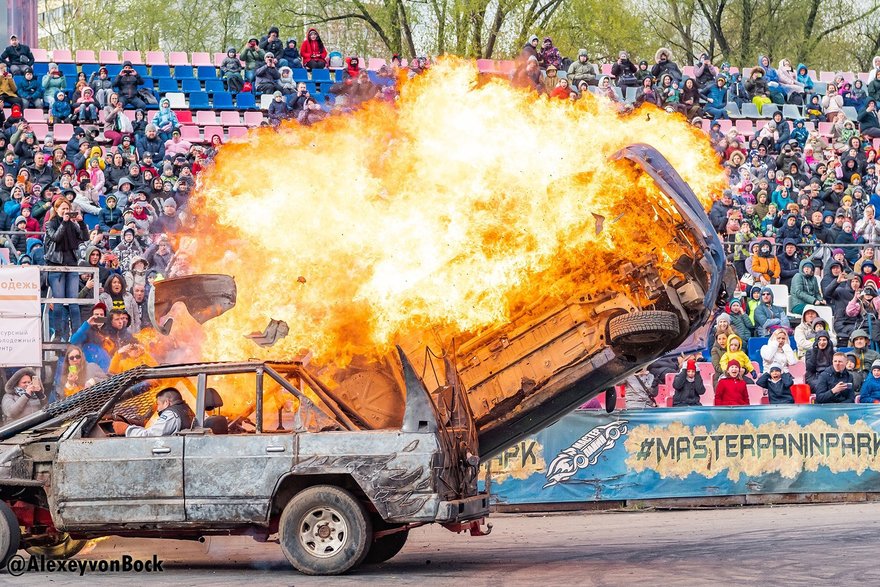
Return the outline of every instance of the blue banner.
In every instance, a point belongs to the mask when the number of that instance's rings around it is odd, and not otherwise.
[[[880,406],[851,404],[833,406],[801,405],[716,408],[712,407],[628,410],[608,414],[596,411],[578,411],[512,447],[490,461],[491,491],[497,503],[517,504],[739,495],[749,494],[877,491],[880,486]]]

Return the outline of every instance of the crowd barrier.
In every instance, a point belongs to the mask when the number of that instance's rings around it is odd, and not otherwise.
[[[527,504],[553,504],[670,498],[714,498],[723,496],[873,492],[880,486],[880,406],[852,405],[809,405],[643,410],[625,410],[610,414],[600,411],[576,411],[490,460],[488,483],[496,506]]]

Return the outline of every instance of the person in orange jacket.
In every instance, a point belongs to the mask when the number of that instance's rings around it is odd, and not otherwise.
[[[762,284],[778,283],[779,278],[781,274],[781,268],[778,259],[772,252],[772,246],[769,241],[762,239],[759,243],[757,254],[752,254],[747,261],[747,268],[754,278]]]

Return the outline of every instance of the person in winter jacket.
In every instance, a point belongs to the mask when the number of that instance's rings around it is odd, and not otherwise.
[[[9,423],[40,411],[47,403],[47,396],[43,389],[41,380],[35,370],[28,368],[23,368],[16,371],[7,381],[4,388],[5,392],[0,403],[0,414],[4,423]]]
[[[846,368],[846,355],[837,351],[832,358],[832,366],[823,371],[819,376],[814,390],[817,404],[836,403],[853,403],[855,395],[853,378],[851,374]]]
[[[99,299],[108,309],[111,313],[114,311],[123,311],[128,314],[131,321],[128,328],[130,332],[136,332],[140,330],[141,326],[134,305],[134,300],[122,275],[114,273],[109,276],[103,285],[104,290]]]
[[[540,63],[545,67],[549,65],[552,65],[558,68],[562,66],[562,57],[558,49],[553,44],[551,37],[545,37],[543,40],[542,47],[539,56]]]
[[[830,334],[825,331],[817,331],[814,339],[812,348],[806,353],[805,362],[806,367],[805,382],[812,390],[816,389],[819,376],[823,371],[831,366],[834,353],[834,346],[831,342]]]
[[[798,267],[801,262],[797,253],[797,240],[790,238],[785,238],[783,241],[782,253],[777,257],[780,269],[779,278],[779,283],[790,287],[792,279],[798,272]],[[795,217],[791,216],[789,218],[793,219]]]
[[[688,360],[675,377],[672,385],[674,390],[673,401],[673,407],[686,406],[696,406],[701,405],[700,397],[706,392],[704,383],[698,371],[694,360]]]
[[[757,385],[766,389],[770,404],[795,404],[791,391],[791,386],[794,385],[794,378],[788,373],[783,373],[782,368],[775,364],[770,366],[769,370],[761,375],[756,382]]]
[[[288,117],[290,113],[287,103],[285,102],[281,91],[275,91],[273,94],[273,99],[268,108],[268,118],[271,125],[276,127],[280,125],[282,121]]]
[[[259,48],[256,36],[249,39],[248,43],[241,52],[240,57],[241,61],[244,62],[245,70],[244,80],[253,82],[256,70],[264,64],[266,53],[263,49]]]
[[[758,254],[750,256],[746,263],[751,260],[749,271],[760,283],[765,284],[776,283],[780,277],[781,273],[781,268],[778,259],[772,255],[772,247],[769,241],[763,239],[759,241]]]
[[[50,107],[54,102],[59,91],[66,91],[66,80],[58,68],[57,64],[50,63],[48,72],[43,76],[41,84],[43,89],[43,99],[44,105]]]
[[[719,379],[715,388],[715,406],[725,406],[750,405],[746,382],[740,376],[741,371],[739,363],[734,359],[728,363],[724,376]]]
[[[18,75],[28,70],[33,66],[35,59],[31,50],[27,45],[20,43],[16,35],[10,36],[10,45],[6,47],[2,54],[0,54],[0,61],[7,65],[12,75]]]
[[[32,70],[28,70],[24,76],[24,81],[18,85],[18,95],[21,99],[21,104],[23,108],[43,108],[43,91],[41,83],[36,79]]]
[[[296,93],[297,82],[293,78],[291,67],[279,67],[280,76],[279,83],[282,93],[285,97]]]
[[[617,85],[622,88],[633,87],[637,87],[641,84],[637,76],[638,68],[630,59],[629,54],[625,51],[620,51],[617,61],[612,65],[611,74],[617,82]]]
[[[815,268],[813,262],[808,259],[804,259],[799,266],[799,272],[792,278],[790,287],[789,302],[792,313],[798,314],[802,313],[807,305],[824,305],[825,303],[820,290],[818,281],[813,273]]]
[[[693,74],[697,84],[702,89],[708,87],[713,84],[718,74],[718,70],[711,62],[709,55],[705,53],[702,53],[695,65]]]
[[[662,75],[669,74],[672,78],[674,82],[680,83],[683,76],[677,64],[671,60],[671,52],[668,48],[662,47],[655,52],[655,64],[651,69],[651,75],[656,79],[660,79]]]
[[[279,37],[279,29],[275,26],[270,27],[267,35],[262,38],[259,44],[260,48],[267,52],[279,57],[285,47]]]
[[[796,344],[796,351],[798,356],[802,357],[813,347],[814,339],[818,332],[823,331],[827,332],[831,337],[832,344],[836,345],[836,337],[828,324],[819,315],[817,310],[818,306],[812,305],[808,305],[804,308],[801,322],[794,330],[794,336]]]
[[[653,408],[658,407],[655,398],[657,394],[656,388],[653,384],[653,377],[646,368],[624,379],[626,389],[626,409],[632,409]]]
[[[327,67],[327,61],[328,53],[320,36],[316,29],[310,28],[307,32],[306,37],[301,45],[300,52],[301,57],[304,67],[310,70],[315,69],[322,69]]]
[[[853,348],[852,352],[856,358],[854,369],[862,372],[867,373],[874,361],[880,359],[880,353],[869,348],[870,341],[868,332],[862,329],[857,329],[850,335],[850,343]]]
[[[742,376],[749,375],[756,376],[757,370],[756,366],[750,361],[748,356],[743,350],[741,338],[734,334],[730,334],[727,339],[727,346],[726,351],[721,357],[719,361],[719,365],[722,371],[726,371],[728,363],[732,360],[736,360],[740,367]]]
[[[108,233],[112,230],[119,230],[122,226],[123,218],[122,211],[117,208],[118,197],[114,194],[109,194],[106,198],[98,217],[99,228],[101,232]]]
[[[303,65],[296,39],[288,39],[285,47],[282,51],[279,57],[279,67],[302,68]]]
[[[567,78],[573,87],[578,87],[581,81],[586,81],[589,86],[598,86],[599,72],[597,67],[588,61],[588,53],[586,49],[580,49],[578,55],[578,59],[570,64],[567,73]]]
[[[747,345],[749,339],[753,336],[754,328],[754,324],[749,315],[746,302],[739,298],[735,298],[730,301],[729,307],[730,309],[731,326],[736,333],[741,338],[743,346]]]
[[[791,348],[788,333],[783,329],[778,327],[773,333],[766,344],[760,350],[761,357],[763,362],[763,371],[768,371],[771,365],[776,364],[780,366],[785,373],[789,372],[790,366],[798,362],[798,358]]]
[[[152,123],[157,129],[157,133],[162,141],[168,141],[171,137],[171,133],[175,130],[180,128],[180,124],[176,115],[170,108],[170,100],[164,97],[160,102],[159,109],[152,119]]]
[[[880,403],[880,360],[877,360],[872,363],[871,370],[871,375],[867,377],[861,387],[860,392],[859,403],[867,404]]]
[[[239,93],[242,89],[244,82],[243,69],[242,64],[237,55],[237,52],[233,46],[227,49],[226,55],[219,68],[221,78],[227,90],[231,93],[235,94]]]
[[[275,91],[281,91],[281,86],[279,82],[281,76],[276,66],[276,60],[273,54],[267,53],[264,60],[266,64],[256,69],[254,77],[254,86],[256,91],[263,93],[269,94]]]
[[[51,105],[49,111],[50,118],[49,119],[50,123],[58,124],[68,122],[71,116],[71,107],[64,91],[58,91],[55,97],[55,101]]]
[[[703,108],[706,113],[716,120],[729,118],[726,107],[728,101],[727,80],[723,77],[718,76],[715,80],[715,82],[706,86],[701,93],[706,102]]]
[[[147,105],[139,95],[138,90],[144,82],[141,76],[133,67],[130,61],[124,61],[122,71],[115,77],[112,83],[113,88],[119,96],[119,100],[123,108],[146,109]]]

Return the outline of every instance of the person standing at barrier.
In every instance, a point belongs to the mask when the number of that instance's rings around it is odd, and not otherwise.
[[[817,404],[838,403],[854,403],[853,379],[851,374],[846,369],[846,357],[844,353],[836,352],[832,360],[832,366],[823,371],[819,377],[815,391]]]
[[[674,407],[687,406],[696,406],[701,405],[700,397],[706,392],[704,382],[697,371],[696,362],[693,360],[688,360],[682,367],[681,371],[676,374],[672,384],[674,389],[673,404]]]
[[[791,392],[791,388],[794,383],[792,376],[788,373],[783,373],[781,366],[774,364],[769,370],[761,375],[756,382],[757,385],[767,390],[770,404],[795,404],[794,399]]]
[[[78,251],[80,244],[89,240],[88,229],[83,219],[81,212],[72,210],[69,202],[62,197],[53,204],[53,215],[46,225],[46,242],[45,259],[48,266],[76,267],[78,263]],[[80,313],[76,307],[72,308],[64,304],[53,303],[51,313],[52,341],[66,341],[81,325]],[[74,272],[50,272],[48,278],[52,298],[77,298],[79,293],[79,275]]]
[[[741,367],[737,360],[733,359],[728,362],[725,375],[719,379],[715,389],[715,406],[728,406],[749,405],[749,398],[746,383],[740,376],[741,372]]]

